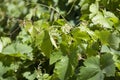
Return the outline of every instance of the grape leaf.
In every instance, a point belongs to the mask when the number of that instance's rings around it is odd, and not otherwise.
[[[0,39],[0,52],[1,54],[3,47],[3,45]]]
[[[94,14],[98,12],[98,6],[95,4],[91,4],[90,7],[90,12],[94,13]]]
[[[68,67],[69,62],[69,58],[67,56],[63,56],[61,60],[60,61],[56,63],[54,71],[56,75],[57,73],[57,75],[60,80],[65,80],[65,75],[69,66]]]
[[[107,77],[114,76],[115,74],[115,66],[114,62],[112,58],[113,56],[112,55],[108,53],[109,54],[106,54],[102,55],[100,59],[101,69],[104,74],[106,74]]]
[[[62,52],[60,51],[56,52],[54,52],[50,54],[50,65],[56,62],[62,58]]]
[[[120,38],[116,33],[112,33],[109,38],[108,44],[109,42],[110,47],[116,50],[118,50],[120,46],[119,43],[120,45]]]
[[[80,73],[78,79],[79,80],[104,80],[105,74],[107,77],[114,76],[115,72],[115,68],[114,61],[112,59],[112,55],[107,53],[103,55],[99,58],[100,57],[91,57],[86,60],[85,59],[84,65],[86,66],[82,67],[81,66]]]
[[[28,53],[32,52],[32,48],[26,44],[18,43],[14,43],[10,45],[9,45],[3,49],[3,53],[6,54],[11,54],[18,53],[23,54],[24,53]]]
[[[33,80],[37,77],[37,73],[35,71],[32,75],[30,72],[25,72],[24,74],[23,72],[23,76],[27,79],[29,80]]]
[[[103,30],[101,31],[95,31],[95,33],[99,38],[102,44],[108,45],[109,37],[111,33],[109,32],[111,31]]]
[[[51,42],[49,34],[47,30],[45,30],[44,34],[45,34],[41,45],[41,49],[46,56],[49,57],[50,57],[50,54],[52,50],[53,46],[52,47],[52,42]]]
[[[112,26],[108,21],[102,14],[100,11],[97,15],[92,18],[92,22],[96,25],[98,25],[99,24],[103,26],[101,27],[108,28],[112,28]]]
[[[16,44],[13,44],[9,45],[3,49],[3,53],[6,54],[11,54],[16,53],[15,46],[14,45]]]

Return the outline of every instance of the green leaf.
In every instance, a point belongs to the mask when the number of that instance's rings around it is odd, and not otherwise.
[[[120,38],[116,33],[112,33],[109,38],[108,44],[109,42],[110,47],[116,50],[118,50],[120,47],[119,43],[120,45]]]
[[[28,31],[29,33],[30,34],[33,39],[34,37],[37,33],[37,32],[33,24],[32,25],[32,21],[26,21],[24,27],[27,33]]]
[[[60,61],[56,63],[54,71],[55,75],[56,73],[57,75],[60,80],[65,80],[65,75],[69,66],[68,67],[69,62],[69,58],[67,56],[63,56],[61,60]]]
[[[45,35],[44,31],[42,31],[36,36],[35,41],[35,46],[41,46],[41,45],[43,41],[44,35]]]
[[[10,44],[12,45],[9,45],[3,49],[3,53],[6,54],[11,54],[16,53],[15,46],[15,44]]]
[[[65,23],[64,19],[59,19],[53,23],[56,25],[64,26],[65,24]]]
[[[112,58],[112,55],[111,54],[107,54],[107,53],[103,55],[99,58],[100,57],[91,57],[86,60],[85,61],[84,63],[85,67],[81,67],[80,72],[78,79],[79,80],[104,80],[105,75],[108,77],[116,75],[115,74],[115,67],[114,62]]]
[[[113,59],[112,60],[113,56],[112,55],[108,53],[109,54],[105,54],[101,56],[100,60],[101,68],[103,73],[106,74],[107,77],[114,76],[115,76],[115,65]]]
[[[102,26],[104,28],[112,28],[112,26],[108,21],[102,14],[100,11],[97,15],[92,18],[92,21],[95,25],[99,25],[98,24]]]
[[[23,53],[28,53],[32,52],[32,48],[26,44],[16,43],[12,43],[14,44],[9,45],[3,49],[3,53],[6,54],[11,54],[18,53],[25,54]]]
[[[9,37],[1,37],[1,41],[3,45],[3,47],[4,47],[10,43],[11,43],[11,41]]]
[[[107,52],[105,53],[110,53],[111,51],[108,46],[104,45],[102,45],[101,50],[102,53]]]
[[[102,76],[101,75],[102,74],[98,75],[100,71],[100,66],[99,68],[100,64],[99,62],[100,62],[99,58],[95,57],[90,57],[92,58],[88,58],[87,61],[86,59],[84,63],[85,67],[81,67],[80,73],[78,79],[79,80],[88,80],[92,78],[98,78],[96,76],[96,75],[100,77],[100,75],[101,76],[101,77],[101,80],[104,76],[103,74]],[[94,79],[96,80],[98,79]],[[99,78],[98,80],[100,80]]]
[[[46,30],[45,29],[44,36],[41,46],[40,46],[43,53],[48,57],[50,57],[50,54],[53,48],[52,43],[50,39],[49,32]]]
[[[108,45],[109,37],[111,33],[109,33],[111,32],[107,30],[103,30],[101,31],[95,31],[95,33],[99,38],[102,44]]]
[[[60,51],[56,51],[58,52],[54,52],[50,54],[50,65],[56,62],[62,58],[62,52]]]
[[[26,44],[17,43],[15,47],[16,51],[16,52],[21,53],[28,53],[32,52],[32,48]]]
[[[24,26],[25,30],[29,32],[31,35],[33,27],[33,26],[31,21],[26,21]]]
[[[0,63],[0,76],[4,76],[2,75],[5,74],[7,72],[8,68],[4,66],[3,65],[1,61]]]
[[[119,22],[119,19],[114,15],[115,14],[109,11],[103,10],[104,16],[113,22],[114,24]]]
[[[37,77],[37,73],[35,71],[32,75],[31,72],[26,72],[22,75],[27,79],[29,80],[33,80]]]
[[[82,66],[81,71],[81,73],[77,79],[78,80],[104,80],[104,75],[100,72],[102,71],[100,71],[96,68],[85,67],[83,68]]]
[[[53,46],[57,49],[58,48],[56,42],[53,37],[54,36],[50,36],[50,39]]]
[[[73,37],[79,42],[80,41],[81,43],[81,40],[88,41],[90,38],[87,32],[83,31],[82,31],[78,28],[77,28],[73,30],[72,33]]]
[[[3,45],[0,39],[0,52],[1,54],[3,47]]]
[[[88,58],[87,60],[85,60],[84,64],[86,67],[97,68],[99,69],[100,63],[98,62],[100,62],[98,57],[92,57]]]
[[[91,4],[90,7],[90,12],[94,13],[94,14],[98,12],[98,6],[95,4]]]
[[[70,64],[71,64],[73,68],[77,68],[76,67],[78,64],[78,51],[77,53],[78,48],[77,44],[75,42],[71,44],[70,49],[69,58]]]

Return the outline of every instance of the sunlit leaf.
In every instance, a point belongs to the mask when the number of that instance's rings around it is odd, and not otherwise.
[[[11,41],[9,37],[1,37],[1,41],[3,45],[4,48],[7,44],[11,43]]]
[[[50,36],[50,41],[51,39],[52,45],[56,48],[58,48],[56,42],[53,38],[54,37]]]
[[[119,22],[119,20],[112,12],[103,10],[104,16],[109,19],[115,24]]]
[[[100,24],[102,27],[107,28],[112,28],[112,27],[111,23],[110,25],[106,18],[102,15],[103,14],[99,12],[97,15],[92,18],[92,22],[96,25]]]
[[[94,14],[98,12],[98,6],[96,4],[92,4],[91,6],[90,4],[90,12],[94,13]]]

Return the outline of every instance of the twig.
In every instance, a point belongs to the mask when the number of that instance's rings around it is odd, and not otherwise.
[[[73,8],[75,4],[76,0],[74,0],[73,4],[67,13],[67,15],[69,15]]]

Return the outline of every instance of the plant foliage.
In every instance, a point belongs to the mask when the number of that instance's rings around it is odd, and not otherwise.
[[[120,0],[0,0],[0,80],[120,80]]]

